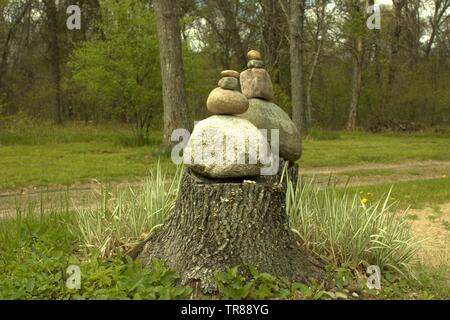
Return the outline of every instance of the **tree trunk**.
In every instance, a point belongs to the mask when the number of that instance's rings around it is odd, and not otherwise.
[[[362,82],[363,55],[364,55],[363,45],[363,41],[362,37],[358,36],[356,43],[356,51],[354,61],[354,69],[352,91],[352,96],[349,116],[347,124],[347,130],[352,131],[356,130],[359,104],[360,94],[361,94]]]
[[[375,63],[375,76],[376,82],[379,88],[381,88],[382,82],[382,68],[380,55],[381,53],[381,33],[379,29],[375,29],[374,31],[373,29],[374,36],[372,40],[373,58],[373,59]],[[375,4],[375,0],[368,0],[368,5],[370,6],[374,6]]]
[[[307,83],[306,88],[306,123],[308,128],[312,128],[312,111],[313,107],[312,96],[312,88],[316,70],[318,66],[320,57],[322,53],[323,43],[324,45],[324,39],[326,35],[326,9],[327,3],[323,2],[321,6],[320,11],[317,15],[317,31],[315,37],[315,41],[316,45],[314,57],[311,66],[310,72]]]
[[[7,69],[8,71],[7,65],[11,43],[13,39],[14,34],[16,31],[16,29],[23,19],[29,10],[31,5],[31,1],[28,1],[20,12],[19,16],[13,21],[11,26],[7,32],[6,39],[3,45],[3,49],[0,64],[0,91],[2,88],[2,84],[3,78],[7,73]]]
[[[233,1],[225,0],[216,0],[217,5],[223,16],[225,23],[224,31],[229,34],[231,42],[231,46],[234,52],[239,67],[245,69],[247,66],[246,50],[244,48],[239,32],[239,28],[237,22],[236,10],[234,6],[239,6],[239,1],[234,1],[235,4],[233,5]]]
[[[400,38],[402,30],[402,14],[403,8],[407,2],[404,0],[398,0],[393,2],[394,6],[394,14],[395,12],[394,21],[394,27],[391,38],[391,48],[389,65],[388,74],[388,91],[393,84],[394,84],[397,71],[398,55],[400,48]]]
[[[431,33],[430,38],[427,44],[425,51],[426,58],[428,58],[438,33],[439,29],[440,26],[444,17],[450,6],[450,1],[448,0],[435,0],[434,3],[435,8],[433,17],[431,18],[430,19],[431,29]]]
[[[171,137],[172,133],[175,129],[182,128],[187,128],[187,105],[184,84],[184,76],[181,41],[181,34],[179,22],[179,8],[176,0],[155,0],[153,3],[157,21],[162,79],[164,114],[164,134],[163,147],[166,148],[172,146]]]
[[[305,254],[296,242],[295,237],[289,226],[286,210],[286,184],[280,184],[281,174],[270,177],[259,177],[253,182],[238,180],[212,180],[196,175],[187,168],[182,179],[179,194],[174,210],[168,217],[164,225],[150,235],[146,241],[134,249],[130,256],[135,257],[140,256],[144,265],[149,265],[154,258],[159,259],[165,262],[169,268],[177,271],[181,276],[181,285],[190,285],[205,293],[212,293],[217,290],[214,279],[215,272],[223,271],[229,267],[240,266],[243,272],[248,265],[256,267],[260,272],[267,272],[273,275],[286,278],[291,281],[306,282],[313,278],[320,280],[323,275],[322,264]],[[292,166],[290,172],[298,172],[297,167]]]
[[[272,81],[281,86],[280,67],[280,63],[283,56],[283,48],[287,48],[287,40],[285,35],[287,34],[287,22],[277,0],[261,0],[260,3],[262,10],[261,18],[262,28],[262,48],[265,65],[272,77]]]
[[[58,24],[57,9],[54,0],[47,0],[45,3],[47,12],[47,16],[49,29],[49,44],[51,55],[51,65],[52,75],[54,86],[53,116],[54,122],[58,124],[62,123],[62,116],[61,93],[61,81],[60,52],[58,32]]]
[[[409,66],[412,70],[417,66],[419,59],[419,54],[421,47],[421,38],[422,34],[421,29],[422,29],[420,13],[420,7],[421,5],[420,0],[412,0],[408,1],[405,7],[405,22],[407,26],[406,31],[406,45],[408,49],[409,61]]]
[[[321,54],[323,43],[323,38],[319,40],[318,47],[315,53],[313,62],[311,68],[310,74],[308,80],[306,94],[306,120],[307,126],[309,129],[312,125],[312,111],[313,107],[312,98],[312,89],[315,73],[316,70],[318,65],[320,56]]]
[[[306,135],[308,130],[306,126],[305,111],[304,69],[304,48],[303,44],[304,16],[305,11],[304,0],[300,0],[296,1],[290,1],[290,19],[289,23],[290,35],[290,55],[291,85],[292,107],[292,119],[302,135]]]

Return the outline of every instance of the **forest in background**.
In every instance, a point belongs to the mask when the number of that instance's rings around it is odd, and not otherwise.
[[[288,112],[292,112],[292,105],[301,108],[299,115],[303,134],[313,127],[325,129],[361,129],[377,132],[387,130],[411,131],[434,126],[448,125],[450,112],[450,37],[449,0],[394,0],[392,5],[381,5],[381,29],[370,30],[365,24],[369,16],[366,7],[378,1],[342,0],[331,1],[245,0],[185,0],[172,2],[180,22],[186,97],[189,125],[207,116],[205,104],[208,94],[217,84],[222,69],[246,69],[246,52],[250,49],[260,49],[275,87],[275,102]],[[0,120],[18,116],[58,123],[77,121],[97,123],[117,121],[132,125],[138,135],[145,136],[150,129],[162,129],[163,99],[157,21],[152,1],[134,0],[0,0]],[[66,25],[68,7],[75,4],[81,8],[81,30],[69,30]],[[299,77],[291,77],[293,49],[298,59]]]

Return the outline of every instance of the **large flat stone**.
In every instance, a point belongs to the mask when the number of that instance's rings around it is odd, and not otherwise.
[[[270,166],[273,160],[267,141],[263,134],[249,121],[245,119],[233,116],[219,115],[214,115],[198,123],[195,127],[187,146],[184,151],[184,163],[195,172],[201,175],[211,178],[241,178],[261,175],[261,168]]]

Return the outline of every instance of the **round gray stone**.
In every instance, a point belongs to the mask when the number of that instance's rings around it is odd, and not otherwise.
[[[286,160],[293,161],[300,159],[302,150],[301,143],[301,137],[295,125],[288,115],[278,106],[273,103],[259,99],[249,99],[250,105],[248,111],[238,116],[247,120],[248,120],[260,129],[279,129],[279,135],[280,143],[279,147],[280,157]],[[270,134],[268,134],[268,135],[270,139]]]
[[[224,77],[219,80],[218,84],[222,89],[233,90],[239,90],[240,88],[239,81],[237,78],[233,77]]]

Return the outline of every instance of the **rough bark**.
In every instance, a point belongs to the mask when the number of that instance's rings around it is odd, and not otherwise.
[[[164,116],[164,134],[163,147],[166,148],[172,144],[171,139],[172,132],[176,129],[181,128],[188,128],[187,117],[187,106],[185,89],[184,84],[184,76],[181,41],[181,32],[179,22],[179,18],[180,14],[178,4],[176,0],[154,0],[153,4],[157,20],[157,26],[159,42],[163,94]]]
[[[182,285],[190,285],[206,293],[216,292],[214,274],[229,267],[240,266],[243,271],[250,265],[255,267],[261,272],[265,272],[294,281],[306,282],[312,278],[322,279],[322,264],[305,254],[296,242],[295,236],[290,229],[285,205],[286,195],[286,184],[280,184],[280,174],[270,177],[259,177],[253,182],[242,180],[210,180],[199,176],[187,169],[182,179],[178,198],[174,209],[162,227],[157,230],[143,243],[135,249],[131,255],[135,257],[140,256],[144,265],[149,265],[155,257],[165,262],[167,266],[180,273]],[[289,171],[294,175],[297,171],[296,167],[291,167]]]

